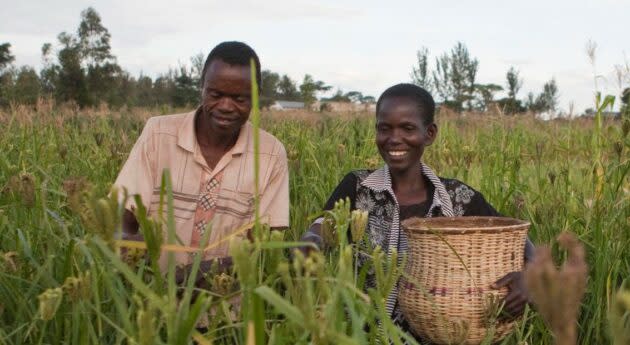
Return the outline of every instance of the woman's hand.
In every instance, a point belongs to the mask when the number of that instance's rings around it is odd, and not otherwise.
[[[503,287],[508,287],[508,293],[504,299],[504,305],[502,314],[499,318],[504,321],[512,320],[523,314],[525,307],[529,302],[529,296],[525,285],[523,272],[510,272],[490,286],[494,289],[499,289]]]

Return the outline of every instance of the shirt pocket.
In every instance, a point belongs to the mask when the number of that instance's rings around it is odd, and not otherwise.
[[[188,221],[195,216],[198,200],[198,196],[196,195],[176,192],[173,192],[173,214],[176,223],[183,223]],[[152,215],[157,215],[160,207],[160,190],[154,190],[151,200],[151,208],[149,213]],[[162,203],[162,218],[166,221],[168,214],[167,198],[165,194]]]
[[[227,217],[232,219],[239,220],[236,223],[246,222],[253,218],[254,208],[254,201],[253,194],[249,193],[239,192],[222,188],[217,198],[216,212],[224,217]]]

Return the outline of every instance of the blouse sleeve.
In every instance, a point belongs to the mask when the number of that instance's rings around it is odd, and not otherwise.
[[[475,190],[475,194],[472,198],[470,205],[468,209],[466,209],[465,216],[491,216],[502,217],[503,215],[498,212],[491,204],[487,202],[482,194],[476,191]],[[525,263],[529,262],[534,258],[535,246],[528,236],[525,243],[524,253]]]
[[[352,173],[348,173],[342,180],[332,193],[323,208],[325,211],[334,209],[334,203],[341,199],[349,198],[351,203],[351,210],[355,210],[356,190],[357,176]],[[319,217],[301,237],[301,241],[311,242],[316,244],[320,248],[323,246],[323,240],[318,227],[314,227],[315,224],[321,224],[323,217]]]
[[[487,202],[483,195],[479,191],[474,191],[474,195],[472,196],[470,204],[466,207],[465,211],[464,216],[493,216],[500,217],[502,216],[491,204]]]
[[[336,202],[341,199],[349,198],[351,203],[351,210],[355,210],[356,200],[356,190],[357,176],[351,172],[346,175],[332,193],[325,204],[323,210],[332,210]]]

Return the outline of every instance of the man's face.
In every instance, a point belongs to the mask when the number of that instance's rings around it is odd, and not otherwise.
[[[401,172],[406,171],[411,168],[416,168],[421,159],[425,147],[431,145],[435,138],[437,133],[437,127],[433,124],[428,125],[423,124],[422,117],[415,101],[402,97],[391,97],[383,100],[377,112],[376,129],[376,144],[382,157],[389,167],[391,172]]]
[[[212,132],[219,134],[238,134],[242,125],[248,120],[251,108],[251,83],[250,70],[249,66],[241,66],[228,64],[219,59],[212,61],[208,68],[204,78],[201,103],[203,113],[202,116],[207,116],[210,121]]]

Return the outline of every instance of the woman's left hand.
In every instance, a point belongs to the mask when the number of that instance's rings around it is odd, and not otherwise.
[[[508,287],[508,293],[504,299],[503,313],[500,317],[501,320],[512,320],[523,314],[525,307],[529,301],[529,297],[525,285],[523,272],[510,272],[490,286],[494,289],[499,289],[503,287]]]

